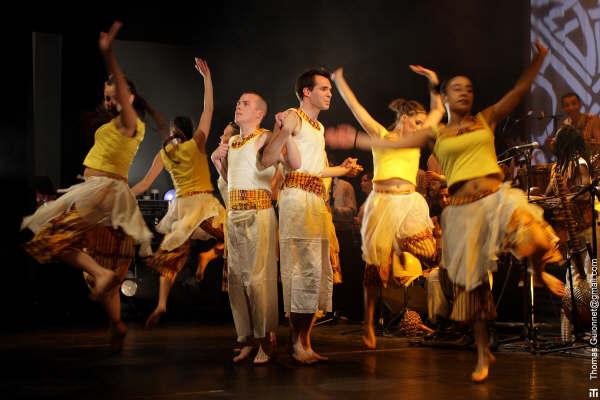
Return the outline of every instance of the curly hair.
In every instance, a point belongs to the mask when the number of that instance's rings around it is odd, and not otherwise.
[[[426,113],[425,107],[420,103],[414,100],[408,100],[399,98],[390,102],[388,106],[389,109],[395,112],[396,116],[394,123],[387,128],[392,130],[397,124],[400,119],[403,115],[412,116],[421,113]]]

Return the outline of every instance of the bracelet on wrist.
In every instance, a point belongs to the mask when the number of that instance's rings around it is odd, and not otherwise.
[[[429,88],[430,92],[437,94],[440,94],[440,83],[438,83],[434,85],[430,82],[429,83]]]

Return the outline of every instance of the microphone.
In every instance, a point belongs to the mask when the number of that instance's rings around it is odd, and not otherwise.
[[[500,161],[502,162],[506,161],[510,158],[514,157],[517,154],[519,154],[524,151],[537,148],[540,148],[540,145],[538,141],[527,144],[525,144],[512,147],[506,150],[497,157],[499,158],[503,158],[509,156],[509,158]]]
[[[518,145],[511,148],[510,150],[517,151],[525,150],[530,149],[540,148],[540,146],[539,142],[535,141],[533,142],[528,144]]]
[[[540,144],[537,142],[533,142],[531,143],[523,144],[516,146],[512,147],[504,152],[503,154],[502,152],[503,157],[505,155],[517,153],[521,153],[521,152],[529,150],[538,149],[540,148]]]
[[[560,118],[564,115],[561,114],[547,115],[542,111],[540,111],[539,115],[534,118],[539,120],[546,119],[555,119]]]

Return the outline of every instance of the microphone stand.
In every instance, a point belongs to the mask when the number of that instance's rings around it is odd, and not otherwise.
[[[523,297],[525,300],[523,310],[524,321],[523,326],[523,330],[519,336],[517,336],[498,341],[498,344],[505,344],[523,340],[526,342],[528,350],[532,353],[536,353],[538,349],[538,342],[537,329],[535,325],[535,307],[534,284],[534,276],[533,272],[529,272],[526,267],[526,282],[523,285]],[[525,159],[526,165],[526,173],[524,177],[523,187],[526,192],[528,202],[530,202],[530,177],[532,172],[531,157],[532,148],[517,149]],[[522,263],[525,267],[530,262],[529,258],[526,262]]]
[[[525,292],[527,292],[529,296],[529,300],[528,307],[526,307],[525,313],[527,321],[525,326],[525,337],[528,343],[530,351],[535,352],[538,346],[537,328],[535,326],[535,311],[534,280],[534,274],[528,270],[526,271],[527,283],[523,285]],[[526,164],[526,173],[524,185],[526,190],[528,204],[531,200],[530,189],[530,185],[532,173],[531,158],[532,148],[524,150],[523,154]],[[527,260],[527,264],[532,261],[531,260]]]

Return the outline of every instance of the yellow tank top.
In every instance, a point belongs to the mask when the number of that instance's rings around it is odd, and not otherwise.
[[[176,196],[180,197],[190,192],[213,191],[213,186],[210,179],[210,173],[208,163],[207,155],[199,150],[195,140],[191,139],[181,143],[175,148],[172,144],[168,144],[160,153],[165,168],[170,174],[176,190]]]
[[[122,134],[118,129],[116,125],[116,118],[99,127],[95,133],[94,144],[84,160],[83,165],[90,168],[119,175],[126,179],[128,178],[128,171],[138,150],[139,146],[145,135],[145,124],[138,118],[136,122],[136,130],[133,137],[128,137]]]
[[[372,149],[374,172],[373,181],[381,181],[393,178],[400,178],[416,185],[420,154],[420,148],[403,148],[399,149],[377,148]],[[395,134],[382,127],[379,133],[381,139],[391,134]]]
[[[445,136],[440,137],[439,130],[435,128],[437,139],[433,151],[438,160],[447,179],[449,188],[456,183],[485,176],[492,174],[502,174],[500,167],[498,166],[494,143],[494,135],[491,129],[480,113],[476,117],[482,125],[480,129],[455,136]]]

